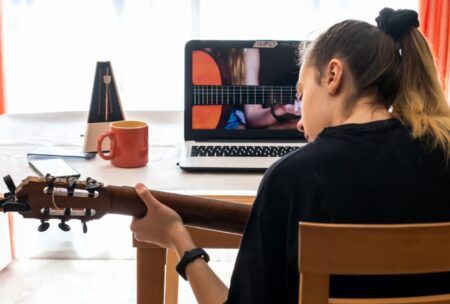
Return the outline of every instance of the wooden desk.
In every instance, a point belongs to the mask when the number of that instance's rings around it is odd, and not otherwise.
[[[182,171],[176,164],[183,142],[183,112],[125,112],[126,119],[143,120],[149,122],[149,162],[146,167],[133,169],[122,169],[114,167],[108,162],[97,157],[91,161],[77,160],[68,162],[81,173],[81,178],[92,177],[107,184],[118,185],[133,185],[138,182],[144,182],[152,189],[164,191],[174,191],[178,193],[203,195],[220,194],[222,199],[251,203],[262,178],[262,173],[190,173]],[[0,152],[0,176],[11,174],[15,182],[19,183],[24,177],[35,174],[28,165],[25,154],[29,151],[44,146],[53,146],[81,150],[84,139],[79,135],[84,133],[87,119],[87,112],[65,112],[63,113],[49,113],[10,115],[0,115]],[[165,303],[177,303],[177,287],[178,277],[174,270],[177,259],[174,253],[145,243],[133,242],[133,246],[137,248],[137,276],[138,304],[163,303],[165,287]],[[239,248],[240,236],[190,228],[197,246],[208,248]],[[60,232],[56,228],[39,237],[57,241]],[[63,257],[68,258],[78,255],[67,251]],[[6,192],[5,186],[0,183],[0,191]],[[167,272],[163,266],[167,265]]]

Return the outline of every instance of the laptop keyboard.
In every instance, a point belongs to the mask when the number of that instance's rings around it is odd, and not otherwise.
[[[196,145],[191,147],[191,157],[209,157],[213,156],[236,157],[281,157],[290,152],[301,148],[297,146],[216,146],[198,146]]]

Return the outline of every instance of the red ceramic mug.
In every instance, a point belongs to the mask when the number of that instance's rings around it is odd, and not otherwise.
[[[148,161],[148,125],[146,122],[138,121],[118,121],[110,124],[110,130],[100,135],[97,141],[97,152],[100,157],[106,160],[110,160],[113,165],[118,167],[129,168],[141,167],[146,165]],[[102,150],[102,145],[103,141],[106,137],[110,138],[111,144],[110,153],[106,156]]]

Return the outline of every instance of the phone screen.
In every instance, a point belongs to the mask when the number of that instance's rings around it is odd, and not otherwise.
[[[62,159],[57,158],[57,159],[33,160],[29,162],[30,166],[41,176],[45,176],[45,175],[49,174],[55,177],[80,177],[80,173],[73,168]]]

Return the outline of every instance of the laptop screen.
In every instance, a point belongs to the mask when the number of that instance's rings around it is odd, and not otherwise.
[[[297,123],[301,116],[300,106],[296,89],[296,85],[300,68],[298,62],[299,46],[303,42],[295,41],[191,41],[186,44],[185,115],[185,136],[186,140],[199,139],[229,139],[233,138],[260,139],[303,139],[303,135],[296,130]]]

